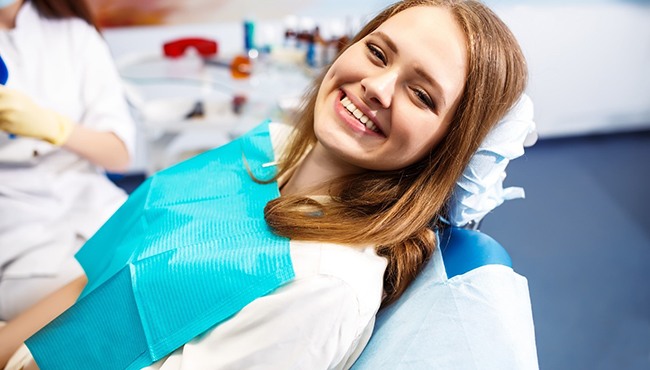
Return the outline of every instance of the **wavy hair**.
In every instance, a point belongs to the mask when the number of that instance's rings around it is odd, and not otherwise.
[[[515,38],[506,25],[487,7],[477,0],[405,0],[389,6],[372,19],[352,40],[351,44],[358,42],[395,14],[414,6],[433,6],[448,9],[453,15],[466,36],[468,73],[458,106],[451,119],[449,131],[439,144],[435,146],[425,158],[403,169],[394,171],[372,171],[330,180],[329,189],[332,202],[320,203],[304,195],[282,196],[268,203],[265,209],[265,219],[275,233],[293,239],[331,242],[352,245],[375,245],[378,254],[387,258],[388,264],[384,278],[384,306],[396,300],[420,271],[433,252],[436,241],[431,229],[439,226],[439,216],[443,215],[455,183],[481,142],[490,130],[523,93],[527,79],[527,68],[524,56]],[[289,173],[316,142],[314,130],[314,108],[318,89],[324,77],[324,72],[315,81],[305,97],[305,102],[295,119],[296,128],[279,163],[278,176]]]

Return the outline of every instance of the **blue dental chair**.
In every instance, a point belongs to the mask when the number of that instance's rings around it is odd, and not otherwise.
[[[525,279],[513,272],[510,256],[500,244],[489,236],[477,230],[448,227],[438,232],[439,247],[421,273],[398,301],[380,311],[377,315],[374,332],[367,346],[353,366],[352,370],[381,369],[457,369],[461,370],[474,369],[538,369],[530,303]],[[486,316],[495,319],[483,320],[478,312],[486,312]],[[495,280],[485,274],[501,275]],[[510,283],[510,274],[514,283]]]

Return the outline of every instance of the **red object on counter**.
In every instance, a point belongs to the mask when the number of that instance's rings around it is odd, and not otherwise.
[[[164,43],[163,47],[164,55],[167,57],[176,58],[182,56],[188,48],[194,48],[204,58],[216,56],[218,51],[218,43],[214,40],[202,38],[183,38],[175,40]]]

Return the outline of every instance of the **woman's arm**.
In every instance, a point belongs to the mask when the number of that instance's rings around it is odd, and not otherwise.
[[[63,146],[67,149],[87,159],[91,162],[109,171],[118,172],[122,172],[126,170],[130,163],[130,155],[124,143],[113,132],[105,132],[99,131],[79,125],[76,126]]]
[[[75,123],[70,118],[55,111],[41,106],[30,97],[14,89],[0,86],[0,129],[16,135],[35,138],[47,141],[54,145],[62,146],[95,164],[110,171],[120,172],[126,170],[130,162],[130,154],[124,141],[114,133],[98,123],[99,129]],[[117,126],[131,124],[128,117],[123,118],[124,122],[120,122],[119,116],[106,118],[102,116],[100,108],[94,108],[97,116],[89,115],[104,125],[109,125],[103,121],[107,120]]]
[[[65,286],[51,294],[18,316],[0,329],[0,368],[3,368],[20,345],[32,335],[58,316],[68,308],[73,305],[76,300],[87,283],[87,279],[85,275],[74,280]]]

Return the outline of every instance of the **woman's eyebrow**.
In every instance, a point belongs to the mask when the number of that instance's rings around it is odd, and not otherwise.
[[[446,107],[445,92],[441,85],[430,75],[426,71],[420,67],[415,67],[414,71],[436,90],[438,93],[439,100],[439,104],[440,108]],[[388,35],[381,31],[376,31],[371,34],[380,38],[388,47],[393,53],[398,54],[398,49],[395,43]]]
[[[384,33],[380,31],[376,31],[372,33],[377,36],[383,40],[391,50],[394,53],[398,53],[398,49],[396,45],[389,36]]]

